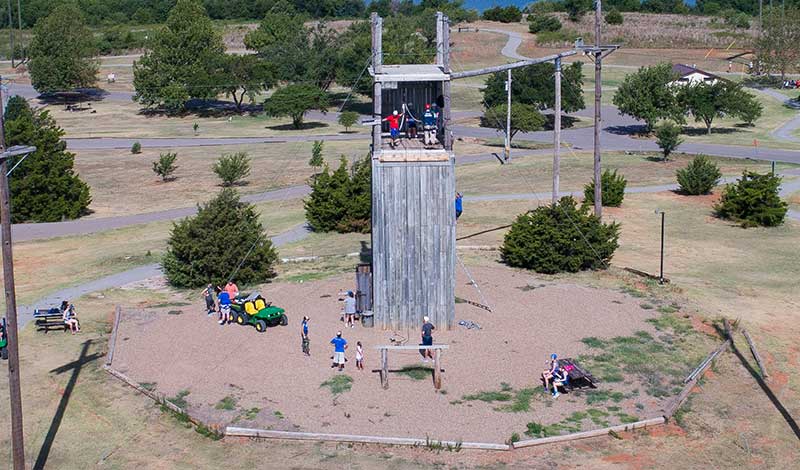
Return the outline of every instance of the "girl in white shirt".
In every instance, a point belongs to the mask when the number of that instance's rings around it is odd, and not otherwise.
[[[357,369],[362,370],[364,370],[363,361],[363,350],[361,342],[357,342],[356,353],[356,365]]]

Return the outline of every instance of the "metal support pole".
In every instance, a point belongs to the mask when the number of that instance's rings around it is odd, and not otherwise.
[[[11,0],[8,0],[8,18],[9,26],[8,24],[9,32],[10,56],[12,68],[15,68],[14,49],[14,30],[13,26],[12,5]]]
[[[595,45],[596,49],[595,56],[595,98],[594,133],[594,204],[595,214],[598,218],[602,218],[602,193],[601,170],[600,136],[601,114],[601,98],[602,94],[601,71],[601,65],[602,55],[600,34],[602,13],[601,0],[595,0],[596,4],[595,17]]]
[[[661,211],[661,246],[660,267],[660,271],[659,282],[663,284],[664,280],[664,246],[665,224],[665,212]]]
[[[512,71],[510,68],[507,72],[507,79],[506,83],[507,97],[507,105],[506,128],[505,142],[504,157],[505,161],[510,161],[510,157],[511,149],[510,145],[511,139],[511,97],[512,75]]]
[[[776,162],[773,160],[771,163],[771,172],[772,176],[775,176],[775,170]]]
[[[555,59],[555,98],[554,121],[554,147],[553,170],[553,184],[552,203],[556,204],[558,200],[559,190],[560,168],[560,154],[561,132],[561,58]]]
[[[0,230],[2,234],[2,249],[4,286],[7,314],[7,325],[9,381],[9,391],[11,408],[13,469],[18,470],[25,469],[21,392],[20,383],[17,314],[15,291],[11,231],[10,195],[7,172],[7,159],[3,157],[0,161]],[[0,109],[0,151],[5,152],[4,110]],[[2,106],[2,88],[0,88],[0,107]]]

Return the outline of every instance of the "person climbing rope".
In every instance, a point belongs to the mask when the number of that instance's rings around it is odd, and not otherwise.
[[[400,117],[397,110],[394,110],[392,115],[386,117],[381,121],[388,121],[389,125],[391,140],[391,146],[396,148],[397,140],[399,138],[400,126]]]
[[[463,196],[460,192],[456,192],[455,201],[455,209],[456,219],[458,219],[463,212]]]
[[[426,147],[436,145],[437,123],[438,115],[431,108],[431,104],[425,104],[425,111],[422,116],[423,128],[423,142]]]

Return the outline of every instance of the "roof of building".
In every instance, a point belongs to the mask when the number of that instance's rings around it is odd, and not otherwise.
[[[695,67],[684,64],[672,64],[672,71],[682,77],[696,73],[712,78],[720,79],[722,78],[716,75],[699,69]]]
[[[444,72],[441,66],[433,64],[408,64],[404,65],[383,65],[381,73],[376,75],[372,67],[369,70],[370,74],[375,77],[375,80],[381,82],[398,82],[421,81],[445,81],[450,80],[450,74]]]

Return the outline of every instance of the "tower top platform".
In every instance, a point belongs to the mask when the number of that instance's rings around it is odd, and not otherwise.
[[[450,73],[445,73],[442,66],[434,64],[405,64],[403,65],[382,65],[380,71],[377,75],[372,67],[369,68],[370,75],[373,76],[376,82],[416,82],[439,81],[450,81]]]

